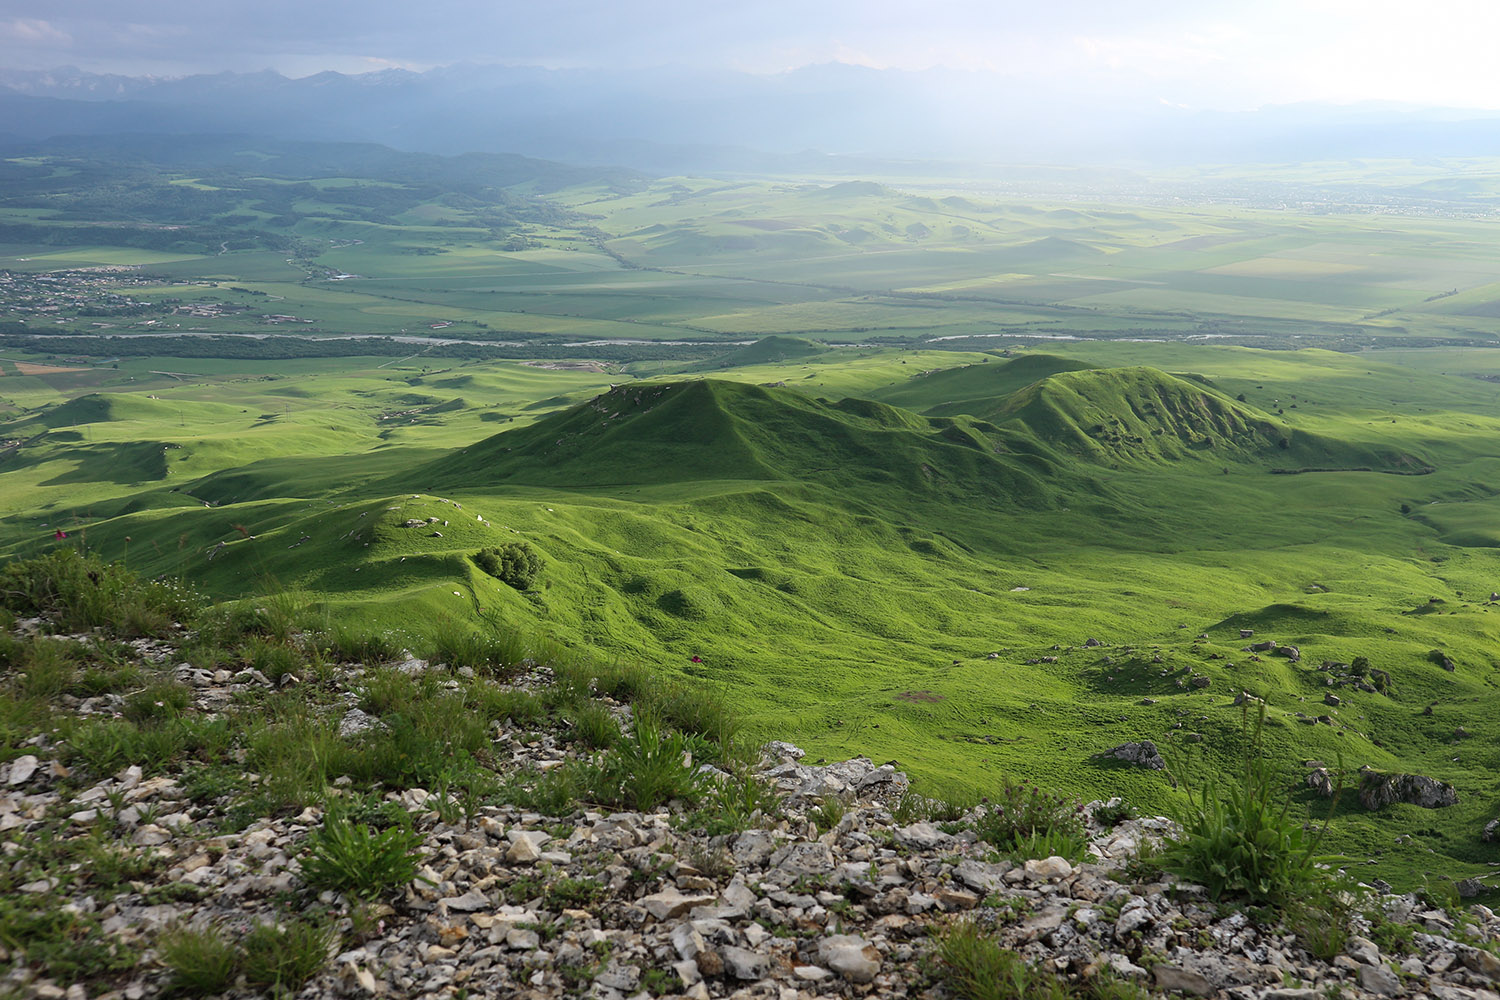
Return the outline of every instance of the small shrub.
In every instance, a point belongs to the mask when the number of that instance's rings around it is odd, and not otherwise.
[[[485,573],[518,590],[527,590],[545,565],[545,560],[525,541],[506,542],[500,546],[482,549],[473,556],[474,562]]]
[[[1007,783],[974,824],[979,837],[1002,851],[1020,857],[1061,856],[1075,861],[1082,857],[1087,841],[1081,804],[1064,795],[1045,791],[1026,782],[1015,784]]]
[[[1329,896],[1330,878],[1318,865],[1316,851],[1326,827],[1311,836],[1300,820],[1290,816],[1291,797],[1277,794],[1278,784],[1274,770],[1262,754],[1263,707],[1254,725],[1246,751],[1242,778],[1222,793],[1205,783],[1198,791],[1182,821],[1182,836],[1165,843],[1160,860],[1165,868],[1183,878],[1205,886],[1214,900],[1225,896],[1240,897],[1253,903],[1280,906]]]
[[[365,824],[353,824],[341,813],[330,809],[320,827],[309,836],[301,861],[302,879],[313,889],[329,889],[360,898],[375,898],[413,881],[422,857],[418,852],[423,837],[406,825],[395,825],[377,833]]]
[[[240,954],[236,946],[216,928],[198,929],[179,926],[165,932],[155,943],[159,959],[172,972],[168,987],[171,992],[196,996],[208,996],[225,992],[234,982],[239,970]]]
[[[327,963],[335,935],[332,927],[308,920],[292,919],[282,925],[262,924],[253,929],[243,940],[241,965],[247,984],[254,988],[268,989],[278,993],[293,993]]]

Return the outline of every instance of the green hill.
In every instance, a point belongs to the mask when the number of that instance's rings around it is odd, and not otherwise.
[[[704,371],[767,364],[774,364],[809,358],[829,352],[827,347],[803,338],[773,334],[706,362],[690,367],[687,371]]]
[[[1296,472],[1303,469],[1373,469],[1383,471],[1421,471],[1425,463],[1396,449],[1355,444],[1292,428],[1289,424],[1251,406],[1237,402],[1185,376],[1174,376],[1148,366],[1057,372],[1006,397],[992,408],[976,413],[1003,426],[1021,424],[1044,443],[1090,461],[1104,463],[1172,462],[1193,458],[1216,462],[1257,462]]]
[[[893,405],[911,409],[932,416],[949,416],[962,413],[975,414],[990,412],[999,399],[1048,376],[1062,372],[1083,370],[1095,367],[1079,361],[1043,354],[1028,354],[1003,363],[992,362],[947,369],[922,374],[908,381],[873,393],[872,397]]]
[[[1049,491],[1042,479],[1055,470],[1036,458],[1001,455],[994,425],[962,418],[932,420],[873,400],[848,399],[834,403],[789,390],[716,380],[617,387],[584,404],[525,427],[489,438],[421,470],[420,480],[446,488],[515,484],[584,487],[722,480],[780,480],[835,486],[881,485],[924,496],[941,493],[988,498],[1038,498]]]

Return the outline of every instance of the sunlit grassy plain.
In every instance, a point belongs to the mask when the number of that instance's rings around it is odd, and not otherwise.
[[[605,656],[643,660],[723,688],[753,736],[793,739],[818,759],[862,753],[898,762],[930,789],[987,790],[1004,774],[1165,810],[1182,796],[1162,775],[1102,764],[1094,755],[1128,739],[1155,739],[1180,776],[1203,783],[1232,772],[1240,749],[1241,689],[1270,703],[1267,742],[1297,784],[1308,760],[1420,772],[1455,783],[1462,802],[1442,812],[1399,806],[1368,814],[1346,793],[1332,846],[1355,860],[1355,873],[1403,884],[1486,872],[1499,855],[1477,832],[1500,812],[1500,654],[1500,557],[1500,382],[1500,361],[1483,348],[1276,351],[1149,340],[1223,329],[1288,338],[1489,338],[1500,263],[1475,249],[1488,234],[1469,220],[1015,203],[905,194],[878,187],[672,181],[638,193],[564,192],[609,237],[595,243],[563,229],[533,232],[541,248],[501,254],[462,229],[325,220],[301,235],[365,242],[328,249],[317,262],[361,279],[317,281],[270,252],[148,262],[154,274],[219,278],[220,287],[165,285],[145,295],[260,300],[228,285],[278,296],[274,310],[314,317],[326,332],[381,332],[454,319],[453,335],[500,336],[504,330],[593,338],[741,340],[791,332],[834,344],[771,340],[704,362],[650,362],[581,371],[422,356],[271,361],[122,357],[118,367],[21,376],[14,351],[0,380],[1,438],[25,443],[0,458],[0,546],[18,556],[53,546],[52,530],[143,572],[179,575],[221,598],[289,588],[337,618],[417,637],[445,619],[522,628]],[[478,572],[469,557],[481,546],[525,538],[548,559],[540,589],[521,594]],[[1325,707],[1322,661],[1362,657],[1394,678],[1390,695],[1339,688],[1340,708]],[[998,334],[993,354],[860,346],[890,333]],[[21,268],[122,262],[131,251],[17,249]],[[1240,629],[1301,647],[1301,662],[1243,652]],[[194,325],[266,332],[243,317]],[[1100,339],[1022,343],[1048,332]]]

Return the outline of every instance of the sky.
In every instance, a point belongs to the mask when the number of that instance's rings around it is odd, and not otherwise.
[[[0,66],[16,69],[78,68],[90,72],[164,76],[271,69],[296,77],[327,70],[356,73],[394,67],[421,70],[459,62],[621,70],[667,67],[731,69],[767,75],[835,61],[881,69],[971,71],[1014,92],[1016,85],[1071,97],[1101,94],[1193,108],[1239,110],[1298,102],[1350,103],[1372,101],[1466,108],[1500,109],[1500,77],[1492,50],[1500,31],[1500,0],[912,0],[744,0],[734,5],[692,0],[196,0],[0,0]]]

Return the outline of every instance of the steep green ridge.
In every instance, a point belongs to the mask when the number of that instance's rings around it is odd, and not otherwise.
[[[584,404],[521,429],[491,437],[423,470],[419,481],[450,489],[510,484],[591,487],[717,480],[766,480],[844,485],[887,485],[922,496],[948,495],[992,502],[1041,499],[1050,492],[1040,476],[1060,472],[1038,457],[999,455],[993,425],[964,418],[931,420],[872,400],[847,399],[835,404],[790,390],[708,379],[687,382],[620,386]]]
[[[1041,353],[1023,355],[1004,362],[997,360],[923,373],[909,380],[872,393],[872,398],[934,416],[946,416],[961,413],[977,414],[992,408],[997,400],[1050,375],[1062,372],[1082,370],[1093,367],[1081,361]]]
[[[1192,458],[1221,462],[1273,462],[1293,470],[1300,468],[1373,469],[1414,472],[1426,470],[1425,463],[1394,448],[1369,448],[1294,429],[1268,414],[1228,398],[1200,383],[1144,366],[1056,372],[978,412],[1000,424],[1019,423],[1046,442],[1088,460],[1098,462],[1172,462]]]

